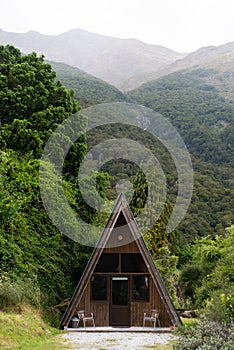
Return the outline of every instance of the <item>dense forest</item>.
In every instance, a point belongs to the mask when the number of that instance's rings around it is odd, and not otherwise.
[[[192,200],[188,213],[179,228],[186,240],[209,235],[223,234],[226,228],[233,223],[233,212],[231,204],[234,200],[233,181],[233,143],[233,123],[234,107],[232,95],[232,73],[226,72],[222,74],[211,69],[196,69],[192,71],[185,71],[174,73],[147,84],[125,95],[125,101],[146,106],[165,116],[181,134],[192,157],[194,172],[194,188]],[[96,78],[93,78],[98,85],[96,89],[90,89],[90,77],[83,80],[85,74],[78,69],[67,66],[68,65],[53,64],[58,76],[66,87],[74,90],[75,96],[86,96],[85,104],[81,105],[86,107],[105,102],[124,101],[122,94],[116,94],[116,89]],[[171,189],[169,195],[171,202],[175,201],[177,188],[173,185],[176,180],[176,171],[169,155],[158,141],[150,137],[148,133],[137,130],[125,129],[121,127],[113,132],[109,126],[109,130],[99,130],[99,133],[87,135],[88,141],[91,146],[107,138],[114,137],[129,137],[146,145],[155,152],[167,176],[168,185]],[[120,162],[116,165],[112,162],[105,166],[104,170],[112,174],[111,182],[112,188],[118,180],[118,175],[124,174],[131,178],[138,170],[126,163]],[[99,93],[103,91],[103,86],[110,91],[107,95],[104,91],[101,101]],[[112,190],[107,193],[111,197]]]
[[[89,247],[81,246],[61,234],[52,224],[43,206],[40,195],[38,174],[40,159],[45,142],[58,123],[60,123],[79,108],[73,97],[73,92],[67,89],[54,79],[56,75],[49,64],[45,63],[43,57],[38,57],[33,53],[24,57],[15,47],[0,47],[0,64],[1,104],[0,108],[1,122],[0,132],[1,158],[0,168],[1,192],[0,209],[1,215],[0,238],[1,242],[0,249],[1,280],[6,291],[1,291],[1,306],[7,305],[10,298],[10,303],[17,303],[23,301],[22,298],[29,298],[32,303],[37,305],[43,302],[47,308],[54,306],[71,295],[75,284],[84,267],[91,252]],[[77,210],[82,210],[79,201],[79,195],[74,184],[64,179],[64,183],[67,193]],[[77,159],[82,159],[86,146],[84,138],[76,154]]]
[[[234,105],[229,87],[214,83],[222,78],[213,70],[199,70],[178,72],[148,83],[125,95],[113,87],[74,68],[61,64],[49,63],[34,53],[24,55],[14,46],[0,46],[0,182],[1,186],[0,201],[0,308],[5,309],[27,302],[37,307],[42,307],[53,323],[57,324],[93,249],[70,240],[51,223],[41,199],[38,173],[42,153],[47,140],[58,125],[81,108],[105,102],[124,101],[141,104],[163,114],[178,129],[191,154],[194,171],[194,192],[188,213],[177,229],[167,234],[165,228],[177,195],[176,170],[170,156],[162,146],[145,131],[139,133],[134,127],[126,129],[120,126],[112,133],[111,138],[130,137],[148,147],[156,154],[165,173],[170,190],[162,213],[155,225],[145,234],[145,239],[175,303],[178,308],[194,308],[205,311],[208,318],[228,322],[233,321],[234,301],[233,241],[234,237],[233,214],[233,117]],[[103,226],[107,217],[99,214],[85,203],[80,192],[77,177],[77,171],[89,147],[109,138],[112,130],[108,128],[100,128],[98,136],[90,131],[83,135],[73,147],[66,160],[63,173],[63,187],[69,202],[75,212],[90,223]],[[140,169],[129,161],[124,161],[125,155],[122,160],[112,161],[102,167],[98,175],[98,190],[101,196],[113,200],[116,196],[115,185],[124,176],[133,183],[134,195],[130,204],[135,216],[141,211],[148,195],[147,181]],[[85,129],[85,120],[80,115],[80,123]],[[153,195],[158,193],[155,187]]]
[[[233,200],[233,168],[234,154],[233,149],[234,105],[231,93],[231,81],[232,73],[221,73],[208,69],[195,69],[191,71],[185,71],[173,73],[167,76],[145,84],[139,88],[127,94],[128,99],[151,108],[170,120],[180,133],[192,157],[195,178],[192,202],[187,215],[180,228],[186,236],[202,236],[210,234],[222,233],[225,228],[233,222],[233,212],[231,204]],[[226,84],[221,85],[221,81],[226,81]]]
[[[126,96],[115,87],[77,68],[72,67],[63,63],[52,62],[48,61],[56,72],[57,79],[61,81],[68,89],[73,89],[74,93],[74,97],[78,102],[81,107],[86,107],[97,104],[118,101],[124,101]]]
[[[139,88],[130,92],[128,95],[131,99],[155,110],[167,117],[180,132],[190,152],[195,156],[207,162],[223,165],[234,166],[233,151],[233,120],[234,104],[232,96],[232,86],[233,72],[222,74],[212,69],[203,69],[201,68],[190,71],[180,71],[154,81],[144,84]],[[224,84],[220,86],[221,82],[225,82]]]

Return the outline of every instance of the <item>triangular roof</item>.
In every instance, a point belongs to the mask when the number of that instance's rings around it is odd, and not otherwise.
[[[120,214],[123,214],[127,224],[136,243],[150,274],[155,285],[168,313],[172,323],[175,324],[181,324],[181,321],[169,295],[166,287],[148,249],[134,217],[122,192],[118,197],[116,201],[106,225],[94,250],[83,273],[61,321],[61,326],[67,326],[74,314],[74,311],[79,303],[86,288],[89,282],[89,280],[110,237],[113,230],[114,230],[116,222]]]

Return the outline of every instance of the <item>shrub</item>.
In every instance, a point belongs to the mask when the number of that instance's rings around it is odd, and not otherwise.
[[[207,318],[212,321],[226,322],[228,324],[233,324],[234,320],[234,299],[233,290],[227,288],[225,293],[220,293],[220,291],[213,293],[212,297],[208,302],[207,300],[206,306],[204,310],[204,312]]]
[[[180,276],[179,283],[181,287],[183,296],[186,300],[186,307],[194,307],[196,302],[196,297],[195,292],[197,288],[201,285],[202,278],[204,277],[204,269],[202,265],[197,263],[193,263],[189,262],[183,266]]]
[[[40,290],[37,283],[36,278],[20,277],[13,278],[9,276],[5,273],[0,276],[0,310],[7,310],[12,309],[20,311],[21,307],[25,304],[29,304],[36,307],[40,307],[40,299],[41,297]]]
[[[209,321],[206,317],[202,317],[200,321],[192,326],[188,327],[182,327],[180,331],[180,335],[178,341],[172,345],[174,350],[232,350],[234,345],[234,340],[230,329],[226,325],[216,321]]]

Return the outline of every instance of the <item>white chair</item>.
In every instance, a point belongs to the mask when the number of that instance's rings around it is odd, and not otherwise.
[[[146,321],[150,321],[154,328],[155,328],[157,324],[157,322],[159,327],[161,326],[160,323],[159,314],[160,316],[160,311],[157,309],[152,309],[149,316],[144,312],[143,323],[143,327],[145,327],[145,323]]]
[[[93,314],[91,311],[90,315],[87,315],[85,311],[86,310],[80,310],[77,312],[78,318],[78,323],[77,328],[79,325],[81,320],[83,323],[84,328],[86,328],[86,324],[87,320],[89,322],[91,321],[93,326],[95,327],[95,323]]]

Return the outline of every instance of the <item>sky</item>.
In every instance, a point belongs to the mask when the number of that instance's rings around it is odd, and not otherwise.
[[[122,38],[135,38],[147,43],[165,46],[179,52],[191,52],[203,46],[220,45],[234,40],[234,0],[228,0],[62,0],[42,0],[38,1],[28,0],[0,0],[0,28],[5,31],[23,33],[32,30],[49,35],[57,35],[74,28],[79,28],[101,34]]]

